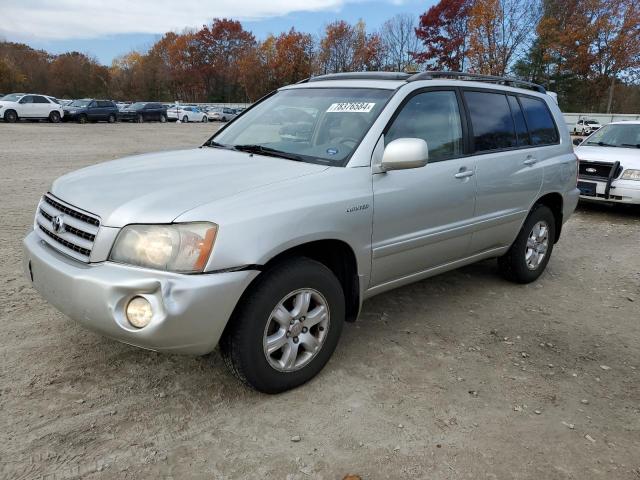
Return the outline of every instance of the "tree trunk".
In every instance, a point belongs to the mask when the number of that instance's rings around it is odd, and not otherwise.
[[[615,84],[615,76],[616,75],[612,76],[608,99],[607,109],[607,113],[611,113],[613,101],[614,88]]]

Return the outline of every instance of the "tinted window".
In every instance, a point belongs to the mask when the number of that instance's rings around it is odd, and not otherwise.
[[[24,104],[29,104],[34,103],[33,100],[33,96],[28,95],[23,97],[22,97],[19,103]]]
[[[518,101],[516,97],[512,96],[507,96],[508,100],[511,110],[516,130],[517,140],[519,146],[529,145],[531,144],[526,124],[522,110]]]
[[[463,151],[462,128],[458,104],[455,92],[449,91],[434,91],[418,94],[411,98],[404,106],[385,135],[385,145],[398,138],[420,138],[426,140],[429,150],[429,162],[437,161],[461,155]]]
[[[520,101],[523,107],[533,145],[540,145],[558,143],[559,139],[557,131],[550,112],[544,101],[540,99],[528,97],[520,97]]]
[[[517,145],[514,124],[506,96],[500,93],[480,92],[464,92],[465,97],[469,110],[473,131],[475,151],[486,151],[513,147]]]
[[[50,103],[49,102],[45,97],[41,96],[34,96],[33,99],[34,97],[33,103],[46,104]]]

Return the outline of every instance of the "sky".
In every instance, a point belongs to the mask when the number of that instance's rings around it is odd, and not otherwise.
[[[217,17],[238,20],[259,39],[288,30],[293,26],[296,30],[319,35],[326,24],[340,18],[353,23],[363,18],[369,31],[378,29],[388,18],[400,13],[411,13],[417,17],[437,1],[435,0],[175,0],[0,0],[0,40],[25,43],[35,48],[44,49],[55,54],[73,50],[83,52],[95,57],[108,66],[115,57],[133,50],[146,50],[167,31],[180,32],[187,28],[197,28]]]

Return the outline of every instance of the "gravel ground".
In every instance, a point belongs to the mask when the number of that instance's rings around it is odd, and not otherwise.
[[[84,330],[42,301],[21,274],[21,240],[30,227],[36,203],[55,177],[77,168],[134,153],[186,147],[200,144],[217,126],[213,125],[0,124],[0,183],[2,194],[0,217],[0,478],[210,478],[340,479],[349,472],[366,479],[640,479],[640,209],[582,205],[567,224],[545,275],[528,287],[507,283],[498,276],[494,261],[487,261],[384,294],[367,302],[358,323],[347,325],[335,355],[317,379],[294,391],[276,396],[265,396],[242,387],[225,371],[218,353],[199,358],[158,354],[119,344]]]

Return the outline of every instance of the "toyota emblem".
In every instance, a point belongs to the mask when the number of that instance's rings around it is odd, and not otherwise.
[[[64,215],[56,215],[52,220],[52,228],[54,232],[54,233],[58,234],[60,233],[64,233],[65,230]]]
[[[594,168],[590,167],[588,168],[586,168],[586,172],[591,173],[595,173],[598,171]]]

